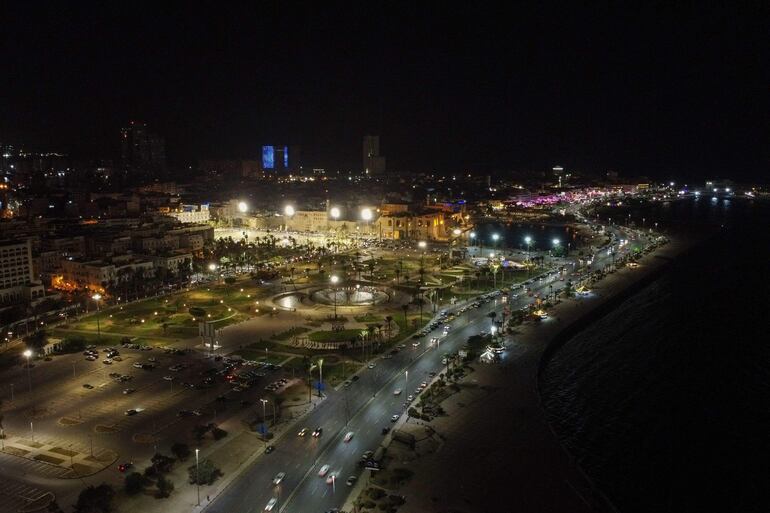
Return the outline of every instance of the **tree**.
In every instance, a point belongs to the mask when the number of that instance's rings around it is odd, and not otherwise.
[[[172,445],[170,449],[172,453],[177,459],[181,461],[185,461],[189,457],[191,453],[189,446],[186,444],[177,442]]]
[[[126,476],[124,483],[124,488],[126,493],[130,495],[134,495],[142,491],[146,484],[146,478],[138,472],[133,472]]]
[[[104,483],[98,486],[90,486],[84,489],[80,494],[77,502],[73,507],[76,513],[106,513],[110,511],[112,501],[116,493],[111,486]]]
[[[167,473],[171,471],[173,464],[175,460],[168,456],[159,453],[155,453],[151,459],[152,464],[155,469],[160,473]]]
[[[403,311],[404,317],[404,323],[406,326],[407,322],[407,311],[408,313],[409,305],[407,304],[403,304],[401,307]]]
[[[24,338],[25,345],[35,353],[39,352],[46,345],[47,339],[45,330],[39,330]]]
[[[156,497],[161,498],[165,498],[169,496],[174,489],[174,483],[161,474],[156,482],[158,490]]]
[[[385,317],[386,325],[387,325],[388,339],[392,338],[391,337],[391,333],[393,318],[393,317],[389,315]]]
[[[222,474],[220,470],[213,465],[210,460],[205,460],[197,465],[193,465],[188,468],[190,484],[196,484],[207,485],[211,484]]]
[[[229,276],[230,277],[226,277],[225,280],[224,280],[226,284],[231,285],[235,283],[236,281],[235,277]]]

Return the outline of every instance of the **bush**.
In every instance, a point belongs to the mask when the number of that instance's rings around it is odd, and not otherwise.
[[[203,308],[199,307],[190,307],[189,309],[188,307],[188,312],[195,317],[203,317],[206,315],[206,311]]]
[[[81,492],[76,503],[73,507],[76,513],[106,513],[110,511],[113,497],[114,498],[115,492],[112,487],[104,483],[98,486],[89,486]]]
[[[124,487],[125,491],[128,495],[134,495],[142,491],[146,484],[146,478],[138,472],[133,472],[126,476],[124,483]]]
[[[157,453],[152,457],[151,461],[153,465],[159,473],[167,473],[171,471],[173,464],[175,460],[170,457]]]
[[[184,461],[190,456],[191,452],[188,445],[183,443],[174,443],[170,449],[173,455],[180,461]]]
[[[55,346],[56,352],[61,353],[74,353],[83,351],[87,345],[86,341],[83,337],[79,336],[71,336],[67,337]]]
[[[364,507],[369,509],[373,509],[376,505],[373,501],[369,500],[370,501],[366,501],[363,505]]]
[[[157,485],[158,491],[156,495],[157,498],[164,498],[169,496],[174,489],[174,485],[172,481],[168,479],[161,475],[157,481]]]
[[[220,470],[213,465],[210,460],[205,460],[198,465],[199,474],[196,470],[196,465],[193,465],[188,468],[190,484],[198,484],[207,485],[211,484],[222,474]]]

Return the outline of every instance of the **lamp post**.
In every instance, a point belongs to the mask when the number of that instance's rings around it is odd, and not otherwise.
[[[332,207],[329,212],[330,216],[334,222],[338,221],[341,215],[341,210],[337,207]],[[338,232],[335,224],[335,240],[334,244],[335,248],[335,253],[339,252],[338,251],[338,243],[337,236]]]
[[[261,402],[263,407],[262,428],[262,434],[264,438],[266,434],[265,428],[266,410],[266,403],[268,402],[267,399],[261,398],[260,401]]]
[[[427,242],[425,241],[418,241],[418,246],[421,250],[421,268],[425,269],[424,268],[424,260],[425,250],[427,246]]]
[[[100,325],[99,310],[100,312],[99,306],[99,302],[102,297],[100,294],[97,293],[92,296],[92,298],[95,302],[97,310],[96,318],[97,322],[97,337],[100,341]]]
[[[361,217],[362,220],[365,221],[367,229],[367,235],[369,235],[370,226],[370,222],[373,218],[373,213],[371,209],[369,208],[363,208],[360,213]]]
[[[492,234],[492,238],[494,245],[495,250],[497,247],[497,243],[500,237],[499,234],[495,233]]]
[[[197,505],[200,506],[200,487],[199,464],[199,449],[197,448],[195,449],[196,463],[196,477],[197,499]]]
[[[405,386],[404,393],[407,394],[408,394],[408,370],[406,370],[405,373]]]
[[[323,359],[319,358],[318,362],[319,372],[319,385],[318,389],[319,397],[321,397],[321,392],[323,380],[322,382],[322,369]]]
[[[330,281],[333,286],[333,298],[334,316],[335,321],[337,318],[337,286],[336,286],[339,280],[338,276],[334,275],[330,276]]]
[[[554,238],[552,241],[553,246],[552,255],[553,258],[553,251],[557,249],[558,248],[560,244],[560,240],[558,238]]]
[[[471,241],[471,245],[475,244],[475,241],[476,235],[475,231],[471,231],[469,234],[469,237]]]
[[[26,363],[28,378],[28,383],[30,395],[32,392],[31,378],[30,367],[30,358],[32,355],[32,351],[28,349],[26,350],[25,350],[23,354],[26,358],[27,364]]]

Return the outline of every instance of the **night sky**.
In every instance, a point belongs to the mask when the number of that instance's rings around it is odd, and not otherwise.
[[[190,4],[123,2],[120,9],[62,4],[36,10],[5,4],[0,13],[0,142],[24,143],[34,149],[66,151],[76,156],[115,157],[120,126],[132,119],[145,121],[166,138],[169,158],[176,166],[205,157],[257,157],[260,144],[283,143],[302,145],[305,164],[359,170],[362,134],[379,133],[389,169],[450,171],[543,170],[555,165],[598,173],[613,169],[624,175],[643,174],[659,178],[724,176],[765,180],[770,163],[769,14],[768,4],[725,4],[723,8],[673,7],[669,2],[581,11],[539,6],[455,11],[446,4],[386,6],[372,3],[310,5],[260,2],[239,10],[212,3],[207,9],[193,9]]]

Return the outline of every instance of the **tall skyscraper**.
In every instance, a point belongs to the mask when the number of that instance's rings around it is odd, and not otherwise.
[[[122,167],[129,181],[146,181],[164,177],[166,170],[165,142],[162,137],[147,130],[147,125],[144,123],[131,121],[128,127],[121,129],[121,149]]]
[[[380,151],[379,136],[366,135],[363,139],[363,170],[365,175],[379,175],[385,173],[385,157],[380,155]]]
[[[263,172],[281,174],[286,174],[299,172],[300,168],[299,159],[300,149],[298,146],[274,145],[265,145],[261,147],[262,153],[261,163]]]

